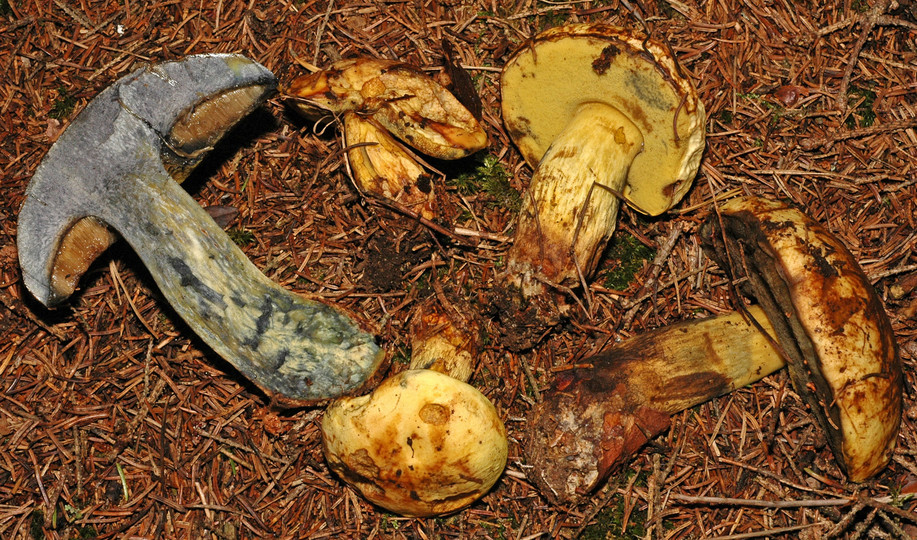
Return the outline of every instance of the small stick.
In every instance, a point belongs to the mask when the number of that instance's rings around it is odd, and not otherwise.
[[[865,137],[882,133],[889,133],[917,127],[917,118],[908,119],[888,122],[878,125],[841,132],[827,137],[812,137],[800,140],[800,146],[806,150],[812,150],[820,147],[829,146],[837,142],[850,139]]]
[[[528,363],[524,357],[520,355],[519,360],[528,381],[532,389],[535,400],[539,403],[543,401],[542,395],[538,388],[537,380],[534,376]]]
[[[874,28],[879,22],[880,18],[887,12],[893,2],[890,0],[880,0],[869,12],[863,22],[863,27],[861,33],[850,54],[849,60],[842,79],[840,88],[836,97],[837,106],[843,111],[847,111],[847,103],[846,96],[850,80],[861,51],[866,41]]]
[[[28,319],[61,342],[66,343],[68,340],[67,336],[63,331],[49,325],[36,316],[30,309],[23,309],[21,300],[1,289],[0,290],[0,302],[10,313],[15,314]]]
[[[808,524],[770,529],[759,531],[746,533],[742,533],[725,536],[710,537],[710,540],[738,540],[752,538],[771,538],[780,535],[822,525],[824,525],[824,522],[817,522]]]
[[[158,340],[159,336],[141,314],[134,302],[129,291],[121,278],[114,260],[110,260],[109,265],[110,271],[117,285],[124,291],[126,300],[134,313],[139,320],[153,338]]]
[[[811,487],[794,482],[769,470],[739,461],[730,459],[722,456],[719,461],[724,464],[733,465],[755,472],[755,473],[772,479],[782,484],[801,491],[806,491],[828,496],[837,497],[837,494],[826,490]]]
[[[315,40],[315,51],[313,56],[312,65],[318,65],[318,59],[321,49],[321,40],[333,10],[334,4],[334,0],[330,0],[321,23],[316,33]]]
[[[651,287],[655,287],[664,262],[670,255],[682,232],[681,227],[676,227],[671,231],[658,252],[652,264],[653,268],[650,276],[641,288],[641,290],[646,290]],[[622,319],[621,327],[629,327],[635,316],[639,307],[640,302],[659,291],[655,290],[640,298],[639,303],[632,303],[628,306],[628,310]]]
[[[678,494],[669,494],[669,499],[691,504],[741,506],[778,509],[787,508],[841,506],[852,503],[854,499],[848,498],[814,499],[773,501],[720,497],[698,496],[693,496]]]
[[[674,285],[678,282],[699,274],[704,271],[704,268],[698,268],[696,269],[687,271],[665,282],[652,291],[643,294],[637,298],[626,303],[623,307],[630,310],[656,294],[660,291],[668,288]]]

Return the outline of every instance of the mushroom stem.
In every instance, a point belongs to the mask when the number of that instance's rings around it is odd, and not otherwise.
[[[408,369],[427,369],[443,373],[463,382],[469,382],[481,353],[480,327],[473,317],[464,315],[455,310],[451,311],[441,306],[438,302],[433,301],[422,304],[411,324],[411,361]]]
[[[430,176],[416,159],[409,154],[387,131],[382,128],[371,118],[349,110],[343,116],[345,142],[347,146],[347,155],[352,177],[357,187],[361,192],[375,194],[398,202],[427,219],[433,219],[434,194]]]
[[[648,441],[670,427],[669,416],[754,382],[785,366],[782,357],[772,346],[772,340],[739,313],[735,312],[703,320],[683,322],[639,335],[583,361],[572,369],[560,372],[544,400],[534,408],[525,448],[529,464],[533,467],[528,476],[553,503],[572,501],[596,488],[615,466],[620,464]],[[747,310],[760,327],[773,336],[774,332],[760,307],[752,306]]]
[[[591,276],[604,248],[615,229],[621,194],[625,188],[631,163],[643,148],[643,135],[637,126],[615,108],[601,103],[586,103],[579,107],[575,116],[547,150],[532,179],[520,213],[515,241],[509,253],[508,268],[510,277],[527,297],[543,292],[543,282],[572,286]]]
[[[516,240],[507,257],[507,272],[501,276],[506,287],[497,288],[493,304],[507,306],[496,314],[503,345],[516,351],[531,348],[570,310],[561,294],[589,284],[605,246],[613,231],[620,198],[640,212],[657,216],[674,206],[687,192],[696,173],[704,147],[704,109],[690,80],[685,79],[666,45],[637,33],[604,24],[572,24],[546,30],[534,37],[508,60],[501,74],[501,105],[506,131],[535,173],[519,219]]]

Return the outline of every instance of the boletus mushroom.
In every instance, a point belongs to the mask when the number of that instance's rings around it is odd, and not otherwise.
[[[408,209],[428,219],[434,216],[433,197],[429,176],[419,162],[400,141],[426,155],[443,160],[461,159],[487,146],[487,136],[481,125],[462,103],[445,88],[414,66],[387,59],[357,58],[338,61],[329,68],[296,78],[285,91],[303,114],[311,118],[333,115],[343,118],[345,142],[353,179],[361,191],[398,202]]]
[[[881,301],[854,257],[841,241],[809,216],[780,202],[745,196],[729,201],[707,219],[701,231],[704,247],[720,266],[736,278],[747,278],[748,288],[767,314],[785,353],[794,388],[807,404],[826,434],[830,448],[851,482],[863,482],[883,469],[892,457],[901,420],[903,378],[894,334]]]
[[[652,438],[668,429],[672,415],[754,382],[783,367],[784,361],[760,328],[774,334],[761,308],[750,306],[745,314],[735,312],[702,320],[683,322],[643,333],[622,342],[559,373],[543,400],[533,408],[524,448],[528,464],[527,478],[535,483],[546,498],[553,503],[573,502],[585,496],[602,483],[611,471],[621,464]]]
[[[411,368],[386,380],[369,395],[336,400],[326,411],[322,423],[324,453],[330,468],[372,502],[390,511],[407,516],[433,516],[454,512],[470,504],[488,492],[501,475],[506,464],[508,448],[505,428],[493,404],[480,392],[468,384],[438,371]]]
[[[527,297],[542,293],[546,284],[574,287],[592,275],[604,248],[614,231],[620,198],[642,213],[657,215],[672,207],[686,194],[697,171],[704,145],[705,111],[690,80],[684,76],[667,46],[632,31],[603,24],[577,24],[547,29],[528,42],[506,63],[501,77],[502,110],[507,131],[534,172],[519,217],[514,241],[507,258],[507,277]]]
[[[326,459],[331,469],[373,503],[400,514],[410,516],[430,516],[450,513],[465,507],[487,493],[501,475],[506,463],[508,446],[505,429],[494,407],[486,397],[468,383],[480,353],[479,328],[474,320],[446,310],[433,300],[419,306],[411,325],[411,360],[408,370],[389,379],[368,396],[338,399],[326,412],[322,426]]]
[[[284,289],[265,276],[180,184],[232,127],[272,95],[278,81],[267,68],[241,55],[204,54],[142,67],[119,79],[97,95],[71,123],[47,153],[31,179],[18,217],[17,246],[24,284],[37,300],[50,308],[66,300],[74,292],[82,275],[119,234],[136,252],[176,313],[217,353],[263,390],[275,404],[286,406],[314,404],[362,388],[375,373],[384,358],[368,326],[344,311]]]

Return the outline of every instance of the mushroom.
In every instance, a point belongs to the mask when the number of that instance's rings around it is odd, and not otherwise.
[[[432,196],[428,176],[414,157],[396,142],[392,135],[428,156],[449,160],[460,159],[487,146],[487,135],[474,116],[446,89],[415,67],[394,60],[363,58],[336,61],[330,68],[299,77],[292,82],[285,92],[296,99],[295,104],[306,116],[315,118],[331,114],[343,116],[345,140],[355,184],[364,192],[399,202],[407,208],[428,219],[433,217]]]
[[[206,54],[142,68],[114,82],[87,105],[53,145],[31,179],[19,214],[17,244],[25,287],[45,306],[54,306],[71,295],[91,262],[113,242],[117,231],[141,258],[166,299],[187,324],[212,348],[281,405],[297,405],[318,402],[358,389],[374,374],[383,356],[372,335],[345,312],[284,290],[262,274],[228,236],[178,183],[203,159],[215,143],[242,118],[263,103],[276,89],[275,75],[259,64],[240,55]]]
[[[336,400],[326,411],[322,423],[324,453],[330,468],[372,502],[390,511],[407,516],[430,516],[452,513],[470,504],[488,492],[500,477],[506,464],[508,449],[505,427],[492,403],[475,388],[446,374],[426,369],[413,369],[404,371],[386,380],[369,395]]]
[[[430,176],[416,159],[383,128],[369,117],[365,117],[353,112],[346,112],[343,116],[343,122],[348,162],[351,174],[361,191],[399,202],[419,215],[428,219],[435,216],[435,200]]]
[[[761,308],[750,306],[745,314],[735,312],[702,320],[682,322],[640,334],[558,373],[544,399],[533,408],[524,448],[529,470],[526,477],[535,483],[547,499],[554,503],[572,502],[590,493],[615,469],[652,438],[668,429],[672,415],[752,383],[783,367],[784,361],[762,329],[774,334]]]
[[[474,318],[464,313],[471,313],[470,309],[461,311],[453,306],[448,311],[434,301],[426,301],[418,307],[411,325],[411,356],[410,369],[429,369],[443,373],[464,382],[469,381],[481,352],[480,326]]]
[[[704,109],[690,80],[685,77],[665,45],[631,31],[602,24],[579,24],[553,28],[540,33],[517,52],[503,68],[501,82],[503,118],[508,132],[529,165],[536,167],[520,212],[514,243],[508,254],[507,271],[510,283],[519,287],[525,298],[543,293],[544,285],[574,287],[593,274],[605,245],[614,231],[620,198],[642,213],[657,215],[674,206],[687,192],[696,173],[704,146]]]
[[[508,446],[505,429],[494,407],[485,396],[468,384],[480,351],[479,329],[475,321],[456,312],[448,312],[432,300],[419,306],[411,325],[411,361],[408,370],[389,379],[368,396],[338,399],[327,411],[322,426],[326,459],[331,469],[375,504],[402,515],[415,516],[441,515],[457,511],[486,494],[499,478],[506,464]]]
[[[825,433],[831,450],[850,481],[863,482],[883,469],[892,457],[902,414],[903,377],[894,334],[881,301],[854,257],[841,241],[809,216],[780,202],[753,197],[744,197],[729,201],[707,219],[701,231],[704,246],[712,258],[735,279],[746,278],[751,292],[767,313],[786,356],[794,388],[807,404]]]

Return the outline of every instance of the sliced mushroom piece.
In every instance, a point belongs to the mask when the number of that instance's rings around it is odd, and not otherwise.
[[[378,144],[372,169],[388,180],[382,183],[362,177],[366,169],[351,166],[357,186],[382,197],[391,197],[385,192],[393,192],[389,183],[400,182],[400,188],[394,192],[419,190],[425,193],[429,191],[417,185],[423,176],[415,173],[402,175],[386,171],[386,163],[403,163],[408,160],[415,162],[410,168],[422,170],[422,166],[406,152],[375,138],[367,139],[365,132],[368,128],[363,122],[371,122],[406,144],[431,157],[448,160],[461,159],[487,146],[487,135],[478,121],[450,92],[414,66],[386,59],[357,58],[336,62],[330,68],[296,78],[284,92],[296,99],[295,104],[306,115],[313,118],[330,115],[344,115],[348,120],[344,128],[348,146],[357,142],[374,142]],[[423,198],[411,203],[410,209],[417,211],[430,206]],[[354,112],[360,117],[346,116]]]
[[[502,107],[506,129],[528,163],[536,169],[523,203],[513,245],[507,259],[508,278],[527,296],[541,294],[545,283],[573,287],[592,275],[603,249],[615,228],[620,197],[640,212],[656,216],[676,204],[687,192],[696,173],[704,146],[704,109],[690,80],[684,76],[666,46],[628,30],[600,24],[579,24],[548,29],[526,44],[507,62],[501,77]]]
[[[682,322],[638,335],[579,363],[568,370],[559,372],[544,400],[533,408],[524,448],[530,470],[526,477],[535,483],[547,499],[554,503],[573,502],[587,495],[602,483],[610,473],[654,437],[669,428],[671,415],[752,383],[783,367],[785,362],[759,327],[773,336],[773,331],[760,307],[750,306],[747,311],[758,323],[754,325],[738,312],[701,320]]]
[[[68,299],[92,261],[114,241],[116,231],[135,250],[171,307],[204,342],[282,406],[301,406],[321,402],[362,388],[372,378],[384,358],[366,324],[336,308],[285,290],[265,276],[200,206],[179,184],[233,126],[263,103],[276,89],[276,77],[262,65],[240,55],[204,54],[142,67],[112,83],[89,103],[52,146],[31,178],[18,218],[17,247],[24,285],[42,304],[51,307]]]
[[[892,457],[902,414],[903,377],[894,334],[881,301],[854,257],[841,241],[809,216],[780,202],[753,197],[742,197],[728,202],[706,220],[701,232],[705,248],[714,260],[735,278],[747,278],[751,292],[767,313],[788,359],[790,373],[796,392],[804,399],[826,433],[828,442],[840,466],[851,482],[863,482],[883,469]]]
[[[354,112],[346,112],[343,117],[345,139],[348,160],[354,180],[361,191],[396,201],[425,218],[430,219],[434,218],[434,194],[431,183],[431,177],[414,157],[410,154],[385,130],[370,117],[366,117]]]
[[[464,382],[469,382],[481,353],[480,326],[474,318],[463,314],[455,310],[448,311],[434,301],[427,301],[419,307],[411,325],[411,356],[410,369],[429,369],[443,373]]]
[[[407,516],[431,516],[451,513],[467,506],[488,492],[500,477],[506,464],[508,448],[505,428],[493,404],[475,388],[446,374],[430,370],[407,370],[387,379],[370,395],[336,400],[326,411],[322,423],[324,453],[330,468],[372,502],[390,511]]]

